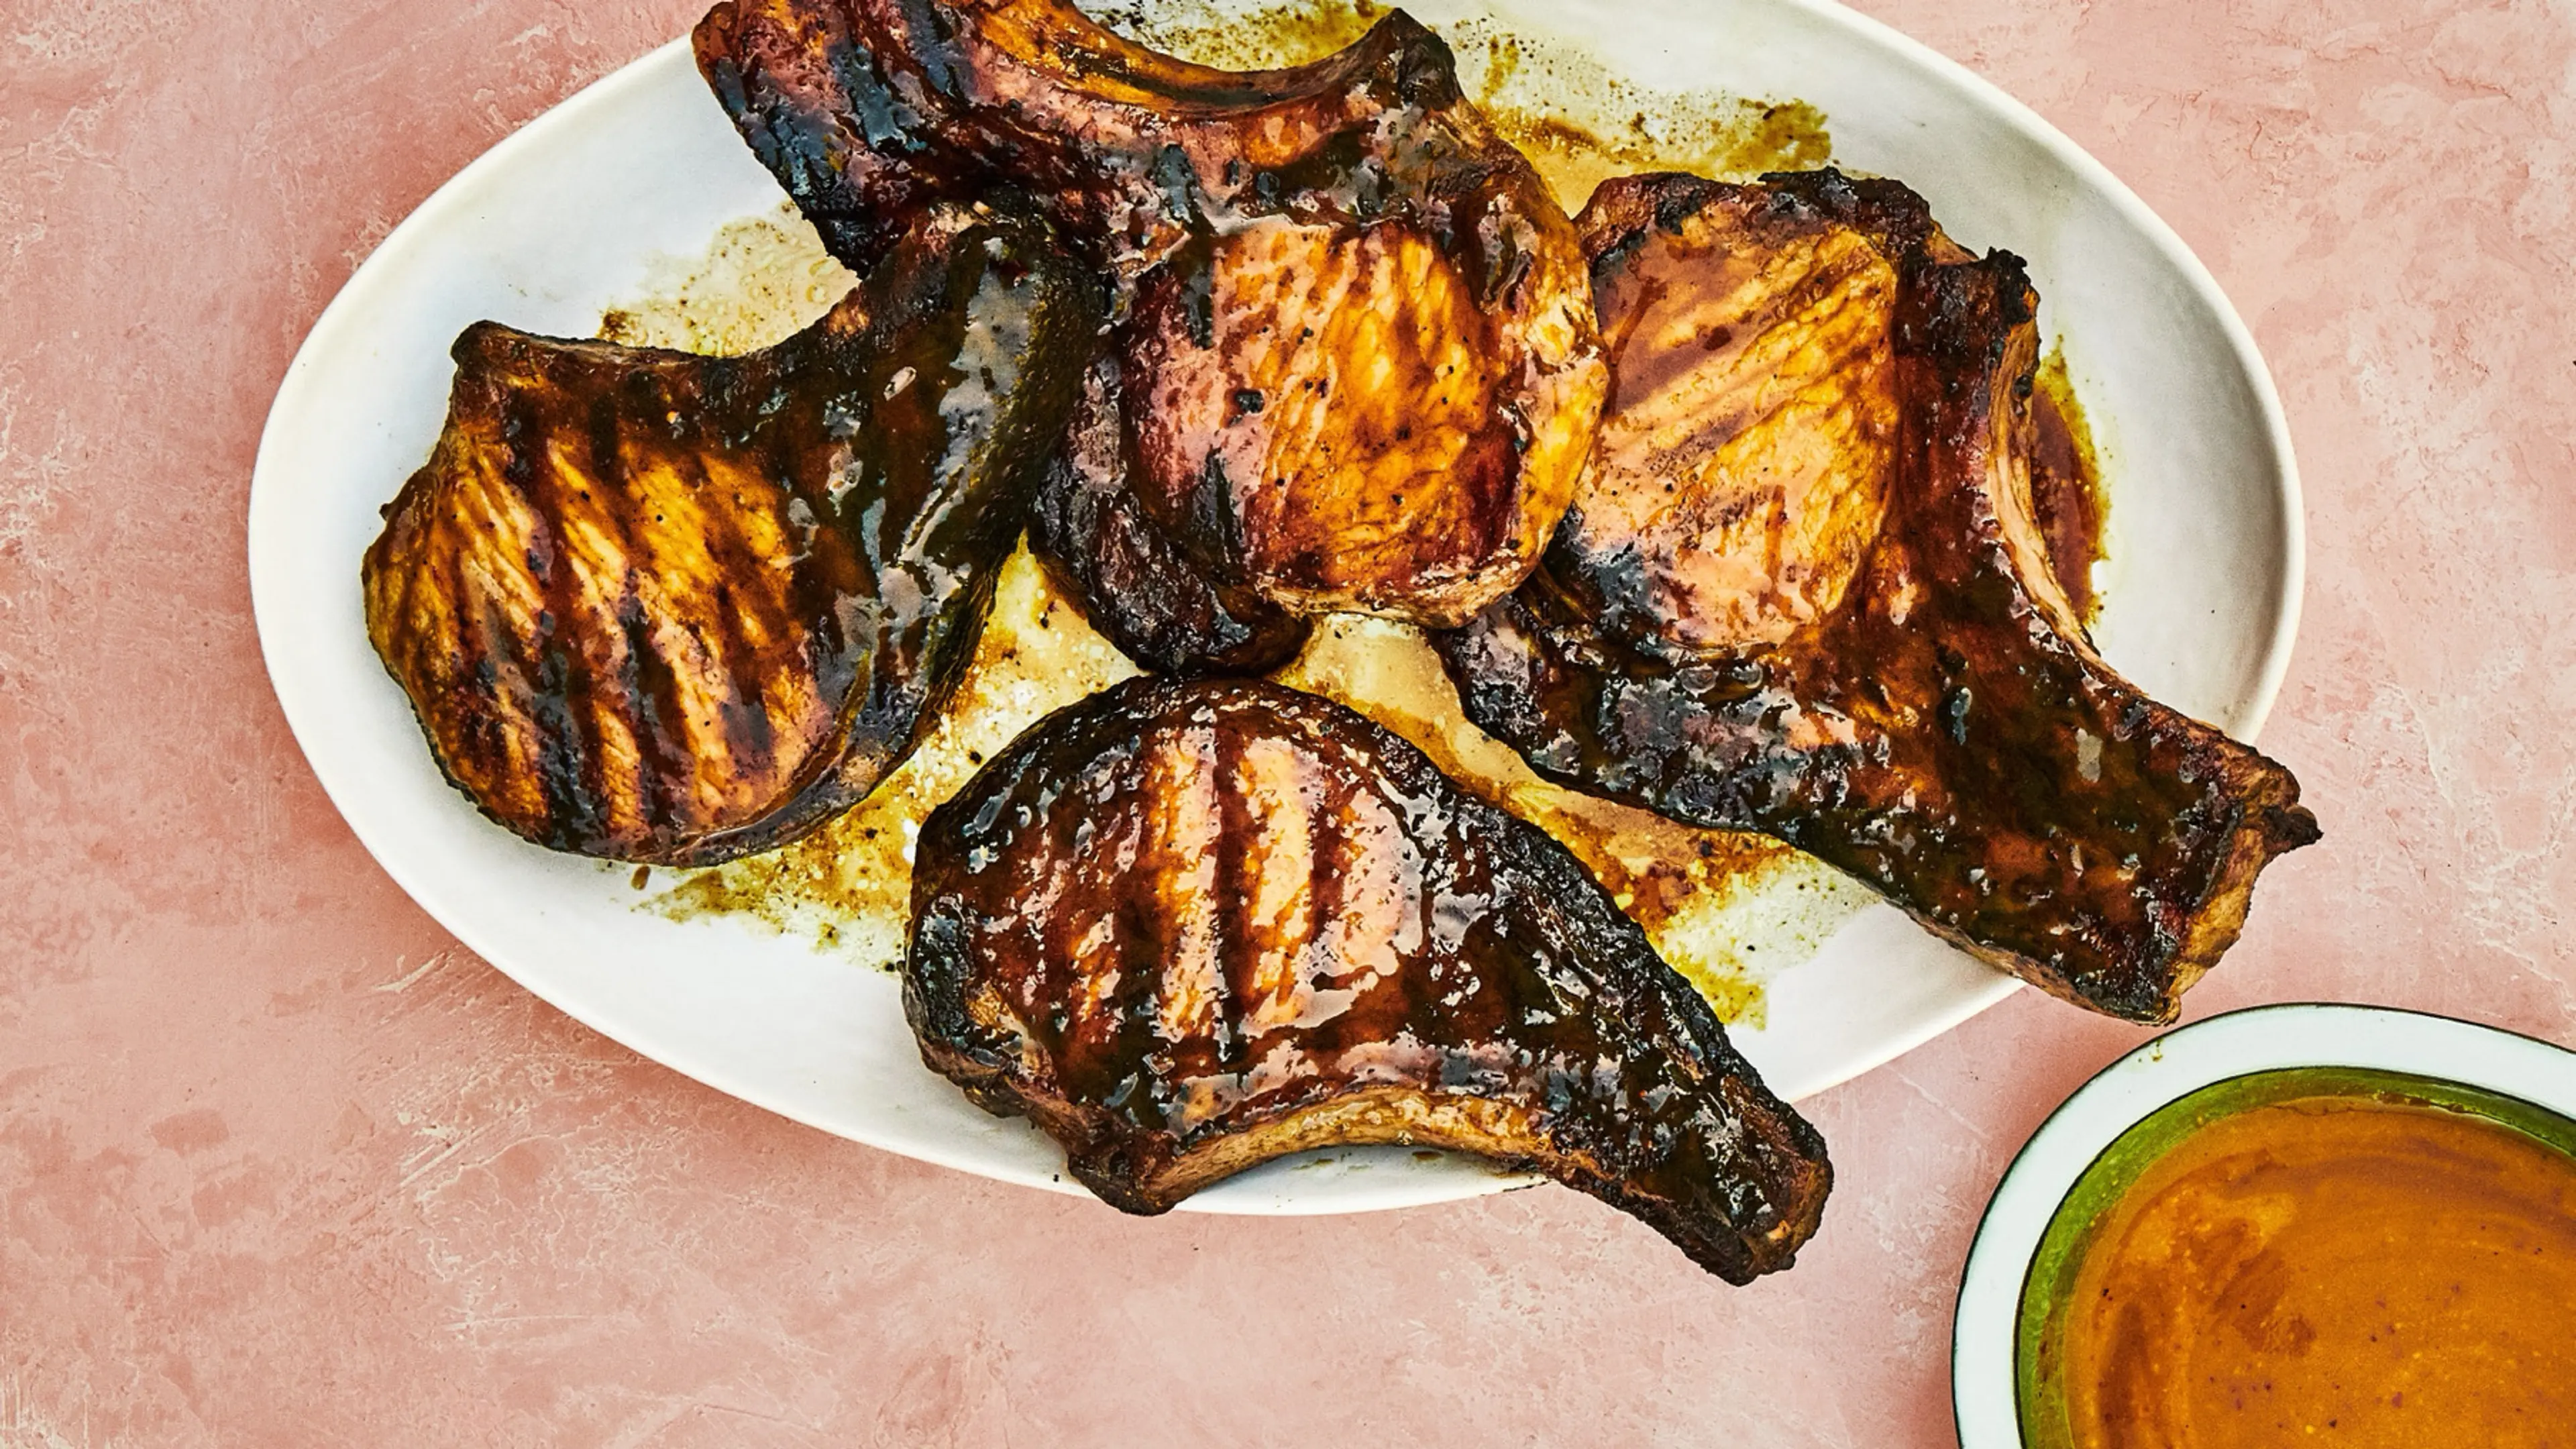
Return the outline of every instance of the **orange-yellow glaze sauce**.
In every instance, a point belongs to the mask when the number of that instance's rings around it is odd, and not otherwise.
[[[2094,1231],[2077,1272],[2064,1330],[2066,1405],[2075,1444],[2090,1449],[2325,1445],[2401,1449],[2522,1449],[2576,1445],[2576,1159],[2512,1130],[2458,1111],[2356,1096],[2299,1098],[2227,1116],[2189,1135],[2147,1169]]]

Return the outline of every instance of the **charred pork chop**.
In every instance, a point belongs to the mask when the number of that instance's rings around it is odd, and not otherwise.
[[[754,149],[844,256],[867,254],[892,218],[930,197],[972,197],[999,183],[1028,190],[1068,239],[1121,279],[1121,322],[1108,344],[1123,366],[1120,408],[1128,483],[1140,511],[1216,591],[1249,593],[1290,614],[1349,609],[1453,626],[1526,577],[1565,510],[1591,445],[1606,380],[1575,235],[1542,180],[1461,95],[1446,45],[1398,11],[1341,54],[1298,68],[1240,74],[1191,65],[1140,47],[1091,22],[1063,0],[724,0],[694,33],[700,67]]]
[[[2133,1021],[2171,1021],[2182,993],[2238,936],[2256,875],[2275,855],[2318,838],[2291,774],[2273,761],[2148,698],[2100,660],[2053,574],[2031,513],[2028,463],[2036,299],[2015,257],[1973,258],[1938,231],[1920,199],[1901,186],[1816,172],[1736,187],[1669,175],[1607,183],[1581,219],[1615,390],[1587,487],[1537,575],[1517,594],[1439,644],[1470,717],[1556,780],[1698,825],[1766,831],[1852,874],[1972,953],[2066,998]]]
[[[1734,1052],[1712,1013],[1568,852],[1539,830],[1464,794],[1414,748],[1338,704],[1265,682],[1163,680],[1147,675],[1057,713],[1025,734],[928,820],[919,844],[905,1006],[927,1062],[995,1113],[1027,1115],[1063,1145],[1076,1178],[1127,1212],[1159,1213],[1206,1184],[1278,1155],[1334,1144],[1399,1142],[1458,1149],[1539,1170],[1644,1219],[1708,1269],[1736,1283],[1785,1266],[1816,1225],[1830,1176],[1820,1139]]]
[[[461,335],[448,422],[429,462],[402,489],[362,567],[370,639],[411,699],[441,768],[487,815],[533,842],[583,854],[680,865],[719,861],[784,843],[863,797],[906,753],[971,656],[997,570],[1019,533],[1029,491],[1059,438],[1100,308],[1096,279],[1057,260],[1040,226],[943,207],[903,233],[859,287],[808,330],[766,351],[733,359],[538,337],[486,322]]]

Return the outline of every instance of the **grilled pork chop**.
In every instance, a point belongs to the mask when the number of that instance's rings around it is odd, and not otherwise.
[[[2171,1021],[2182,993],[2236,939],[2262,866],[2319,835],[2287,770],[2145,696],[2100,660],[2052,572],[2030,510],[2028,458],[2036,299],[2015,257],[1974,258],[1944,237],[1905,187],[1817,172],[1735,187],[1669,175],[1607,183],[1581,219],[1616,388],[1586,490],[1530,584],[1439,645],[1470,717],[1553,779],[1698,825],[1765,831],[1846,870],[1970,952],[2070,1000],[2134,1021]]]
[[[1265,682],[1177,681],[1144,676],[1059,712],[1025,734],[928,820],[919,842],[905,1006],[927,1062],[996,1114],[1026,1114],[1064,1146],[1075,1177],[1124,1211],[1156,1214],[1210,1182],[1280,1155],[1325,1145],[1398,1142],[1459,1149],[1542,1171],[1645,1220],[1708,1269],[1736,1283],[1787,1265],[1816,1225],[1831,1174],[1815,1131],[1763,1087],[1706,1006],[1566,850],[1538,830],[1463,793],[1414,748],[1338,704]]]
[[[1190,65],[1123,40],[1059,0],[724,0],[694,34],[700,68],[755,150],[844,257],[867,255],[890,219],[931,197],[972,197],[999,183],[1027,189],[1064,234],[1122,280],[1123,320],[1109,344],[1121,361],[1125,470],[1139,509],[1217,591],[1244,591],[1290,614],[1349,609],[1453,626],[1525,578],[1567,506],[1591,444],[1605,382],[1577,241],[1540,177],[1461,95],[1446,45],[1398,11],[1341,54],[1299,68],[1239,74]]]
[[[1058,261],[1039,225],[943,207],[902,234],[861,285],[811,328],[766,351],[733,359],[538,337],[486,322],[459,337],[449,419],[429,462],[403,488],[362,568],[370,639],[411,699],[442,770],[492,819],[549,848],[652,863],[707,864],[782,844],[860,799],[904,756],[971,656],[996,572],[1018,535],[1030,486],[1058,439],[1100,311],[1095,279]]]

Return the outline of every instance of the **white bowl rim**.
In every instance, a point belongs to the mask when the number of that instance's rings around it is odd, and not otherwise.
[[[1953,1328],[1953,1405],[1960,1449],[2022,1449],[2016,1383],[2018,1320],[2023,1289],[2043,1234],[2076,1181],[2117,1138],[2158,1109],[2207,1086],[2256,1073],[2301,1068],[2357,1068],[2382,1070],[2477,1088],[2576,1119],[2576,1051],[2521,1033],[2406,1008],[2323,1002],[2292,1002],[2234,1010],[2158,1036],[2100,1070],[2053,1111],[2016,1155],[1987,1205],[1963,1269]]]

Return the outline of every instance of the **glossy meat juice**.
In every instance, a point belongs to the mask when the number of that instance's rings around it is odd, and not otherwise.
[[[2070,1445],[2078,1449],[2187,1445],[2208,1449],[2323,1443],[2369,1449],[2520,1449],[2576,1443],[2576,1156],[2468,1112],[2382,1096],[2320,1095],[2288,1099],[2227,1115],[2183,1138],[2147,1169],[2094,1228],[2072,1286],[2059,1359]]]

